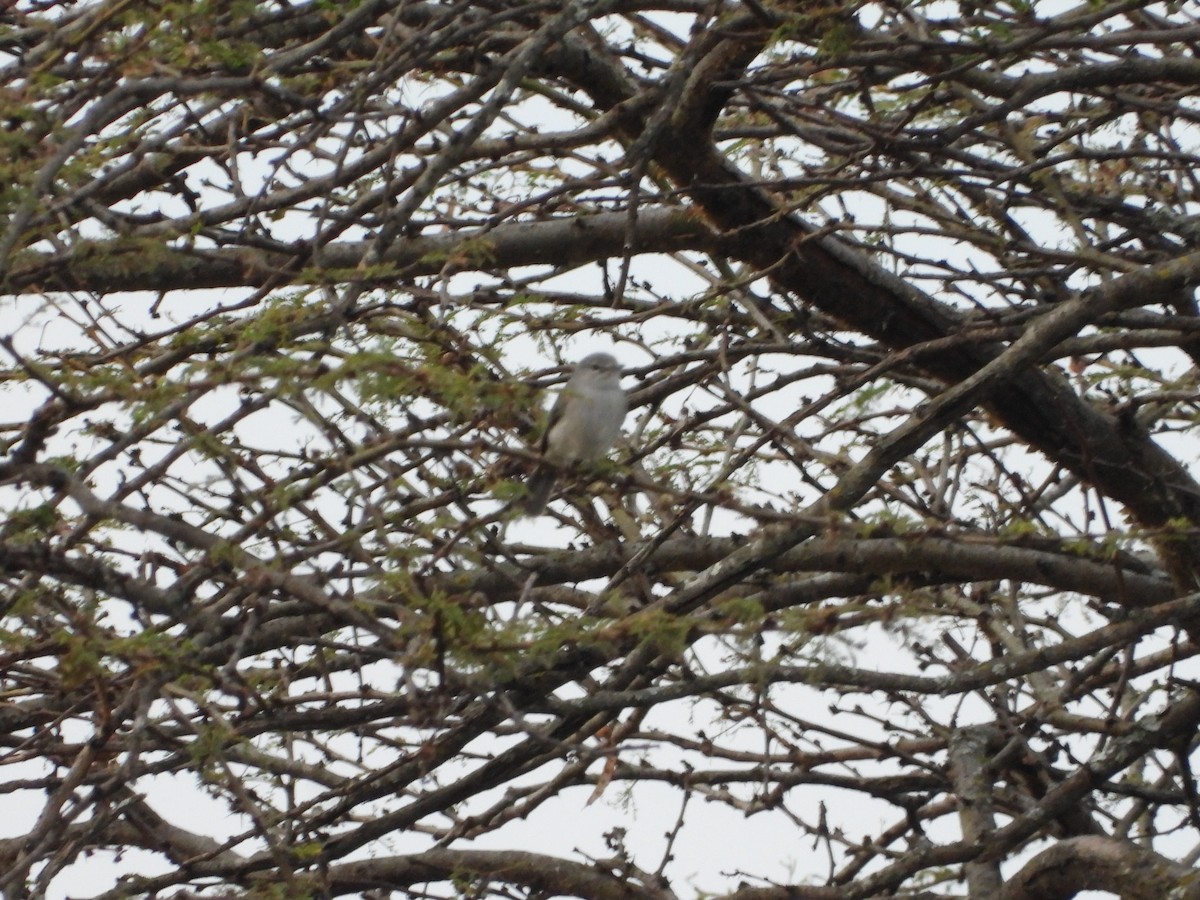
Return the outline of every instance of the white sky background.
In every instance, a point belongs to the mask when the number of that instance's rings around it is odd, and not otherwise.
[[[774,812],[745,817],[696,797],[687,809],[688,823],[674,847],[675,859],[665,872],[677,888],[692,883],[697,892],[730,889],[753,874],[783,881],[826,875],[823,849],[791,842],[796,830]],[[602,836],[615,827],[627,829],[626,843],[640,865],[654,869],[679,811],[680,794],[672,789],[640,786],[632,799],[620,783],[611,785],[600,800],[588,806],[588,789],[572,789],[541,808],[529,820],[512,824],[477,841],[483,847],[529,849],[576,858],[576,850],[598,859],[611,856]],[[173,810],[188,808],[188,827],[218,835],[248,826],[182,777],[163,778],[149,802],[171,819]],[[50,898],[91,896],[112,886],[112,878],[124,871],[152,872],[156,862],[139,851],[123,851],[119,862],[106,852],[84,856],[60,878]],[[6,300],[0,310],[11,323],[14,311],[22,321],[13,331],[18,348],[30,350],[73,346],[75,330],[56,317],[33,313],[24,301]],[[663,293],[680,299],[705,289],[704,283],[673,263],[655,257],[635,263],[637,276],[655,284]],[[874,660],[881,670],[915,671],[913,660],[901,649],[895,637],[877,629],[854,654],[860,666]],[[837,696],[804,688],[776,688],[799,697],[814,721],[854,732],[866,727],[860,716],[828,709]],[[627,367],[651,363],[645,352],[629,342],[610,343],[607,337],[584,333],[564,340],[564,356],[571,360],[597,349],[611,349]],[[0,819],[0,837],[18,836],[28,831],[42,807],[44,796],[36,791],[6,797],[5,816]],[[256,434],[246,434],[248,444],[262,440],[293,441],[305,430],[291,412],[273,407],[252,419]],[[142,323],[150,332],[190,317],[197,311],[193,303],[223,303],[234,294],[210,292],[170,296],[160,307],[163,318]],[[507,531],[510,539],[553,546],[564,538],[548,517],[516,523]],[[3,386],[4,420],[19,420],[43,398],[33,389]],[[550,362],[535,338],[510,343],[510,366],[515,373]],[[855,795],[862,836],[876,833],[897,819],[892,807],[870,808]],[[816,797],[823,797],[832,810],[844,809],[847,795],[833,789],[806,788],[797,794],[814,807],[793,810],[810,822],[817,818]],[[598,268],[590,265],[544,285],[564,290],[596,291]],[[310,238],[312,223],[302,216],[286,216],[278,225],[281,239]],[[930,256],[964,259],[964,246],[947,243],[932,253],[926,236],[908,248]],[[273,174],[257,161],[246,158],[238,170],[251,188]],[[416,835],[395,835],[387,842],[394,853],[424,849],[429,839]],[[216,421],[222,416],[221,394],[210,394],[193,412],[203,420]],[[127,322],[153,302],[148,296],[120,297],[122,319]],[[1029,224],[1047,244],[1070,243],[1068,236],[1031,220]],[[877,201],[864,197],[854,212],[862,225],[881,213]],[[957,821],[947,820],[929,831],[934,841],[957,838]],[[86,455],[88,436],[65,434],[57,438],[64,452],[71,452],[74,441]],[[1178,446],[1189,439],[1163,439],[1169,450],[1195,459],[1200,448]],[[713,533],[726,534],[738,530],[738,521],[714,522]],[[748,750],[761,750],[759,732],[749,730],[745,738]],[[484,280],[482,276],[466,275],[455,278],[451,289]],[[386,691],[395,674],[380,670],[375,687]],[[681,703],[669,710],[679,721],[694,713]],[[634,410],[626,423],[626,433],[634,431],[641,410]],[[1180,678],[1200,678],[1189,664],[1178,671]],[[715,663],[720,650],[709,645],[702,652]],[[40,763],[29,763],[31,777],[44,773]],[[696,714],[697,727],[719,729]],[[636,748],[622,748],[622,758],[636,755]],[[14,501],[11,492],[3,488],[2,502]],[[797,491],[812,497],[812,488],[797,485]],[[548,128],[568,127],[547,117]],[[694,396],[687,401],[700,406],[705,398]],[[168,508],[171,498],[154,498]],[[842,705],[848,708],[856,698],[851,696]]]

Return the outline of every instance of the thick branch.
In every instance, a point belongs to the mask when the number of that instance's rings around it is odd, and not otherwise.
[[[1066,900],[1087,889],[1115,893],[1125,900],[1157,900],[1167,897],[1195,900],[1200,897],[1200,873],[1188,866],[1176,862],[1135,844],[1106,837],[1089,835],[1060,841],[1037,855],[1010,879],[999,896],[1003,900]]]
[[[375,245],[374,241],[332,243],[320,249],[319,264],[297,264],[310,256],[306,246],[270,250],[163,248],[157,238],[152,247],[137,241],[101,241],[82,245],[69,255],[25,254],[0,284],[0,293],[21,293],[33,290],[107,292],[150,290],[154,291],[253,286],[284,283],[305,284],[355,281],[376,285],[392,285],[405,278],[484,268],[490,270],[531,265],[574,266],[627,254],[716,249],[720,242],[700,219],[677,209],[642,210],[635,219],[623,212],[572,217],[538,222],[519,222],[399,240],[383,253],[379,263],[368,270],[356,269]]]
[[[330,891],[334,896],[379,888],[400,890],[422,882],[453,882],[461,886],[462,880],[481,880],[517,886],[541,895],[584,897],[590,900],[668,900],[675,895],[661,888],[637,884],[622,873],[607,871],[599,866],[586,865],[541,854],[527,852],[435,849],[419,854],[361,861],[333,867],[330,871]]]

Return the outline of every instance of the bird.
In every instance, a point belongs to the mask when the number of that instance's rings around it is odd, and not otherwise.
[[[550,412],[548,423],[539,448],[543,458],[530,478],[524,510],[527,515],[540,515],[546,506],[560,471],[573,465],[593,463],[606,453],[616,441],[628,408],[627,397],[620,384],[621,370],[619,363],[610,353],[598,352],[587,355],[576,365],[570,378],[559,394]]]

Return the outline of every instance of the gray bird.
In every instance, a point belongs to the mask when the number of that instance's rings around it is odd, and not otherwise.
[[[607,452],[617,439],[627,408],[627,398],[620,385],[621,370],[618,361],[608,353],[592,353],[581,360],[551,409],[547,428],[540,446],[543,460],[531,477],[524,509],[528,515],[540,515],[548,501],[560,470],[574,465],[593,463]]]

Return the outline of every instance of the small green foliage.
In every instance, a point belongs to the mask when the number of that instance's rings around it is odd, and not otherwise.
[[[1181,545],[1190,542],[1195,536],[1197,532],[1196,525],[1185,518],[1177,517],[1168,520],[1158,529],[1157,542],[1160,546],[1168,547],[1172,544]]]
[[[1096,548],[1092,542],[1084,537],[1078,539],[1065,541],[1061,544],[1060,548],[1063,552],[1086,558],[1094,558],[1096,553]]]
[[[851,28],[847,22],[837,21],[830,24],[824,32],[818,45],[822,54],[834,56],[847,52],[854,48],[857,36],[857,29]]]
[[[60,469],[64,472],[69,473],[74,473],[78,471],[80,467],[80,460],[73,456],[49,456],[44,459],[45,464]]]
[[[858,389],[832,414],[833,418],[841,419],[845,417],[859,416],[876,411],[878,404],[896,389],[895,383],[883,377]]]
[[[220,541],[207,551],[206,555],[209,562],[218,567],[225,566],[232,569],[242,564],[245,560],[245,553],[239,545],[226,541]]]
[[[306,321],[313,314],[303,292],[274,297],[264,304],[255,315],[239,323],[238,334],[240,343],[244,346],[250,345],[280,349],[291,345],[295,339],[296,326]]]
[[[204,41],[199,44],[201,51],[211,60],[223,67],[232,71],[249,71],[261,57],[261,51],[249,44],[230,41],[224,38]]]
[[[106,681],[110,674],[103,663],[103,656],[99,643],[87,635],[72,633],[62,633],[59,638],[61,647],[58,657],[58,675],[64,687],[68,690],[76,689],[96,678]]]
[[[452,249],[425,254],[418,262],[423,266],[439,265],[443,268],[452,271],[480,268],[486,268],[495,263],[495,243],[488,238],[478,237],[464,240],[455,245]]]
[[[999,537],[1010,539],[1018,539],[1030,537],[1041,534],[1042,530],[1037,523],[1029,519],[1014,519],[1007,520],[999,530]]]
[[[16,592],[6,597],[6,611],[9,617],[14,620],[33,614],[40,610],[51,598],[51,593],[41,586],[35,585],[29,589]],[[26,645],[29,637],[18,632],[0,629],[0,645],[7,645],[15,647],[22,647]]]
[[[495,481],[489,486],[491,495],[495,500],[505,503],[510,503],[522,500],[529,496],[529,487],[528,480],[523,478],[501,479]]]
[[[717,606],[717,610],[723,617],[740,624],[753,624],[761,622],[765,614],[761,601],[753,597],[735,597],[721,601]]]
[[[323,842],[317,841],[309,841],[293,845],[291,849],[294,858],[300,863],[305,864],[312,862],[319,859],[324,850],[324,846]]]
[[[419,394],[419,378],[403,357],[393,352],[386,345],[378,349],[359,352],[346,356],[337,370],[327,373],[315,381],[317,386],[326,389],[332,388],[337,383],[352,379],[359,397],[364,403],[378,403],[388,406],[394,405],[398,399]]]
[[[867,519],[851,523],[855,536],[863,538],[881,539],[899,536],[912,532],[918,525],[910,516],[903,513],[886,510],[874,515]]]
[[[251,900],[310,900],[318,896],[328,896],[311,879],[298,875],[287,878],[286,882],[273,881],[269,883],[257,883],[247,892],[243,896]]]
[[[486,621],[479,611],[470,608],[459,599],[434,594],[426,597],[426,601],[421,607],[421,611],[429,615],[440,639],[451,647],[468,646],[483,633]]]
[[[661,653],[668,655],[675,655],[683,652],[688,645],[688,635],[698,623],[689,617],[676,615],[659,609],[649,609],[634,613],[623,621],[623,628],[643,642],[651,644]]]
[[[32,508],[12,511],[3,526],[3,532],[5,540],[20,544],[45,540],[63,519],[57,508],[49,504],[43,504]]]
[[[465,898],[472,897],[470,898],[479,897],[481,893],[479,886],[480,879],[478,875],[455,870],[451,875],[451,880],[457,896]]]
[[[171,634],[152,628],[146,628],[128,635],[116,636],[108,640],[105,649],[107,653],[143,670],[149,667],[157,668],[168,666],[173,670],[180,664],[186,661],[193,648],[191,639]]]
[[[226,726],[223,722],[210,720],[196,724],[196,737],[187,746],[188,754],[193,764],[205,767],[224,758],[226,748],[243,740],[236,731]]]
[[[136,381],[128,378],[123,382],[114,382],[114,386],[128,401],[128,411],[133,424],[143,424],[151,421],[181,398],[180,386],[174,381],[165,377]]]

